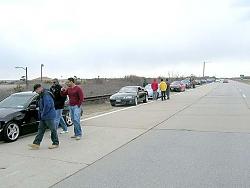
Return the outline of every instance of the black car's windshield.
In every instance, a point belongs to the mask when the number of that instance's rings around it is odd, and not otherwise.
[[[136,93],[137,92],[137,88],[135,87],[124,87],[120,89],[119,93]]]
[[[12,95],[8,97],[7,98],[0,102],[0,108],[20,108],[20,109],[25,107],[25,104],[26,106],[28,102],[32,97],[33,96],[25,95]]]

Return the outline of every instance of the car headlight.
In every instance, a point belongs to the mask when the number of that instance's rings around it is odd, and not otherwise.
[[[135,97],[131,96],[126,96],[126,99],[133,99]]]

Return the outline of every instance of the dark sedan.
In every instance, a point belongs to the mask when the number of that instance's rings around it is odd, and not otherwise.
[[[110,97],[110,102],[112,106],[121,105],[136,105],[140,102],[147,103],[148,101],[148,95],[147,91],[143,88],[139,86],[127,86],[122,88],[121,87],[120,91]]]
[[[8,142],[12,142],[17,140],[19,136],[24,134],[37,131],[38,123],[39,123],[38,112],[37,103],[38,105],[38,94],[31,92],[22,92],[13,94],[0,102],[0,136],[4,138],[4,140]],[[70,126],[73,124],[70,117],[68,106],[66,104],[63,114],[65,120],[67,125]]]

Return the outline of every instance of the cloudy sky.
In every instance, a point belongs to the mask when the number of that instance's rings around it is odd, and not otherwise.
[[[202,75],[202,62],[207,60],[206,75],[227,76],[237,76],[241,74],[250,75],[250,0],[139,0],[21,0],[0,0],[0,79],[17,79],[23,75],[23,70],[15,70],[15,66],[27,66],[29,71],[29,78],[35,78],[40,76],[40,64],[44,64],[44,75],[51,77],[65,78],[75,75],[82,78],[105,77],[118,77],[132,74],[142,76],[156,76],[172,74],[187,75],[194,74],[198,76]]]

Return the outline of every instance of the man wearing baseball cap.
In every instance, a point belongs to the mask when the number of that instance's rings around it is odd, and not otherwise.
[[[54,149],[59,147],[59,141],[55,124],[56,113],[54,103],[54,101],[51,93],[50,93],[41,86],[41,84],[35,84],[34,87],[34,92],[38,93],[39,95],[39,114],[40,122],[38,128],[38,133],[33,143],[28,146],[32,148],[30,149],[39,149],[41,143],[45,132],[47,127],[48,128],[49,128],[51,132],[51,136],[52,144],[49,148],[50,149]]]

